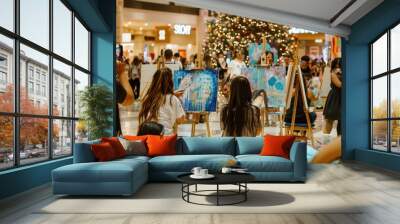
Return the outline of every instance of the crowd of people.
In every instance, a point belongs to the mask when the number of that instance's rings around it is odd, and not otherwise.
[[[217,69],[221,85],[221,91],[226,94],[227,100],[225,105],[219,109],[222,134],[224,136],[255,136],[260,134],[263,126],[260,116],[260,111],[268,106],[268,93],[264,90],[258,90],[252,91],[249,81],[242,73],[242,69],[247,66],[245,62],[246,52],[241,49],[233,52],[233,60],[221,53],[215,57],[216,65],[213,65],[211,57],[207,56],[203,57],[203,68]],[[166,66],[157,70],[146,93],[141,100],[141,108],[139,114],[139,130],[147,125],[150,129],[153,122],[162,125],[164,134],[172,134],[174,125],[184,122],[186,118],[180,99],[182,92],[174,92],[173,85],[173,75],[171,70]],[[323,111],[325,122],[323,132],[327,134],[331,132],[334,120],[338,121],[337,131],[340,136],[340,119],[341,97],[340,92],[342,77],[340,58],[336,58],[331,63],[330,71],[331,75],[331,89],[328,95]],[[306,97],[308,105],[319,98],[319,92],[326,63],[322,60],[313,60],[308,56],[302,56],[300,62],[301,71],[306,93]],[[144,62],[139,56],[135,56],[131,62],[124,58],[120,48],[117,58],[120,68],[117,77],[118,85],[123,87],[127,78],[135,99],[139,99],[140,88],[141,66]],[[166,64],[177,64],[180,69],[192,69],[198,67],[197,55],[193,55],[187,60],[168,48],[156,60],[162,60]],[[303,110],[303,100],[298,100],[294,123],[301,124],[306,124],[306,113],[308,113],[311,124],[315,121],[317,116],[315,112]],[[287,56],[282,57],[275,63],[273,53],[267,51],[263,62],[265,66],[283,66],[287,69],[291,59]],[[294,99],[285,113],[284,121],[290,124],[294,108]],[[293,91],[301,91],[301,89],[294,89]],[[122,103],[122,98],[117,102]],[[124,73],[126,77],[122,78]]]

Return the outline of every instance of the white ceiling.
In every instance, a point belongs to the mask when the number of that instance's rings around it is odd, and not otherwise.
[[[352,0],[246,0],[170,0],[178,4],[206,9],[257,19],[293,26],[299,28],[340,35],[346,37],[351,33],[350,26],[382,2],[384,0],[354,0],[351,6],[341,13],[339,17],[335,20],[331,21],[337,13],[338,13]]]
[[[312,17],[327,20],[329,20],[347,4],[352,0],[253,0],[249,1],[237,0],[229,0],[226,2],[233,2],[237,3],[250,5],[252,6],[266,8],[290,13],[299,15]]]

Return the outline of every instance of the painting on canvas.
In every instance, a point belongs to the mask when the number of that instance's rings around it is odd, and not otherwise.
[[[190,112],[215,112],[217,107],[218,79],[216,70],[204,69],[205,70],[200,69],[198,70],[181,70],[175,71],[173,79],[174,83],[174,87],[175,91],[184,91],[181,99],[185,111]]]

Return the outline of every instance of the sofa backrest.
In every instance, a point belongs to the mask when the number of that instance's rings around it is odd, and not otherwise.
[[[187,154],[191,155],[202,154],[218,154],[235,155],[235,139],[232,137],[181,137],[177,143],[177,154]]]
[[[74,148],[73,159],[73,163],[78,163],[95,162],[96,160],[91,150],[91,145],[94,144],[98,144],[102,141],[98,140],[92,140],[94,141],[90,141],[79,143],[75,143]]]
[[[236,137],[236,155],[251,154],[258,154],[260,153],[263,146],[263,141],[264,143],[263,137]]]

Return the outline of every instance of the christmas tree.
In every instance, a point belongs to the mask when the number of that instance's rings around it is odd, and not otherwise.
[[[235,50],[247,50],[250,43],[257,43],[261,44],[262,40],[262,37],[265,37],[269,45],[277,50],[279,56],[286,55],[291,56],[295,48],[295,38],[289,32],[290,27],[253,19],[237,16],[220,13],[212,13],[213,19],[209,20],[207,26],[208,37],[205,40],[203,44],[203,51],[205,55],[209,55],[215,61],[215,55],[221,53],[226,54]],[[248,62],[248,58],[247,56],[246,62]],[[217,62],[213,61],[214,65]]]

